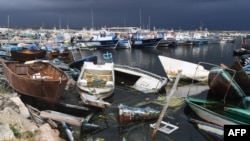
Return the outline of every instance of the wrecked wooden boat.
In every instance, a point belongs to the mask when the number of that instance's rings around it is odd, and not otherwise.
[[[175,79],[180,70],[182,70],[182,73],[181,80],[190,81],[194,80],[197,81],[207,82],[209,71],[210,70],[205,69],[204,66],[200,65],[201,64],[196,64],[189,62],[172,58],[164,56],[159,55],[158,57],[162,65],[167,76],[171,79]]]
[[[61,51],[49,51],[47,52],[47,56],[48,60],[51,60],[56,59],[56,58],[61,60],[65,62],[65,63],[69,63],[73,61],[72,60],[71,51],[69,50],[65,50]]]
[[[95,64],[92,62],[84,62],[82,69],[77,81],[77,90],[80,95],[82,100],[85,104],[103,108],[110,106],[110,103],[104,101],[102,100],[109,97],[113,94],[115,87],[115,79],[114,68],[114,64],[112,60],[112,55],[111,53],[103,54],[104,60],[106,60],[110,59],[110,62],[106,62],[103,64]]]
[[[13,89],[21,94],[27,95],[33,97],[34,97],[39,100],[45,101],[51,103],[55,103],[57,100],[63,93],[67,84],[69,77],[65,72],[59,69],[53,65],[49,63],[43,62],[35,62],[30,64],[26,64],[20,63],[16,61],[11,61],[1,60],[2,64],[4,73],[7,80],[8,80],[9,84]]]
[[[45,58],[46,54],[46,50],[35,50],[23,49],[21,50],[12,50],[10,51],[11,57],[12,60],[14,61],[18,61],[22,62],[32,60]]]
[[[212,92],[217,95],[217,98],[224,98],[225,96],[229,99],[234,99],[234,100],[238,99],[239,100],[246,96],[250,91],[249,86],[248,86],[250,81],[249,76],[246,74],[241,66],[240,62],[236,59],[233,63],[231,67],[229,68],[224,65],[222,65],[223,67],[218,66],[216,67],[211,68],[208,79],[208,84]]]
[[[240,61],[239,58],[235,58],[234,62],[233,63],[230,67],[230,69],[235,70],[235,74],[233,78],[245,93],[246,95],[250,95],[250,86],[249,88],[250,80],[249,71],[247,70],[247,66],[242,67],[244,66],[242,66]]]
[[[166,77],[160,76],[150,72],[143,70],[139,68],[127,66],[128,65],[123,65],[115,64],[114,68],[115,70],[116,75],[118,75],[121,77],[123,76],[127,78],[128,77],[133,77],[135,78],[134,82],[135,81],[130,87],[141,92],[146,93],[156,93],[163,89],[169,81],[170,80]]]
[[[208,82],[210,90],[219,98],[224,99],[225,96],[230,99],[240,99],[246,96],[243,90],[242,89],[230,74],[221,67],[215,67],[210,70]]]
[[[249,117],[250,115],[249,109],[246,108],[241,106],[236,106],[228,104],[226,104],[223,102],[216,100],[212,100],[200,98],[190,97],[189,96],[185,98],[185,100],[190,108],[201,118],[206,121],[213,124],[221,126],[228,125],[246,125],[250,123]],[[246,100],[246,102],[249,102],[249,100]]]
[[[143,121],[158,118],[160,114],[160,111],[154,109],[149,107],[142,108],[138,107],[131,107],[121,104],[118,107],[119,111],[118,120],[119,123],[124,123],[138,121]]]

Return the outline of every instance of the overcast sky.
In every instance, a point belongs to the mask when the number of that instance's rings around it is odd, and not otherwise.
[[[66,28],[67,24],[71,28],[91,27],[92,25],[96,28],[107,26],[105,27],[120,26],[138,26],[156,28],[192,30],[198,29],[201,26],[210,30],[250,30],[250,0],[0,0],[0,26],[3,27],[8,25],[8,16],[9,18],[9,27],[56,27]]]

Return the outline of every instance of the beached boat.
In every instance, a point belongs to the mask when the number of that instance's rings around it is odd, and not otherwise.
[[[29,64],[18,63],[17,61],[10,61],[2,60],[2,64],[5,76],[7,79],[11,87],[16,91],[22,94],[37,98],[38,100],[47,101],[45,102],[55,103],[57,100],[63,93],[67,84],[69,77],[65,72],[59,69],[53,65],[49,63],[43,62],[36,62]]]
[[[159,55],[158,57],[162,65],[167,76],[171,79],[175,79],[181,69],[182,71],[182,73],[181,80],[185,80],[190,81],[190,80],[201,81],[206,82],[208,79],[209,70],[205,69],[202,65],[198,64],[196,64],[189,62],[172,58],[164,56]]]
[[[115,64],[114,68],[115,70],[116,75],[120,76],[118,77],[132,78],[132,77],[134,78],[134,82],[130,87],[141,92],[146,93],[156,93],[158,92],[166,86],[167,82],[169,82],[169,79],[166,77],[160,76],[150,72],[140,69],[141,68],[132,67],[124,65]]]
[[[160,111],[154,109],[149,107],[142,108],[140,107],[131,107],[121,104],[118,107],[119,111],[118,122],[120,123],[124,123],[136,121],[143,121],[158,118],[160,114]]]
[[[54,51],[49,51],[47,52],[47,56],[48,60],[59,59],[62,61],[66,62],[64,63],[69,63],[73,61],[72,59],[71,52],[70,50],[64,50],[60,51],[56,50],[58,51],[52,50]]]
[[[46,57],[46,50],[42,50],[38,49],[38,50],[23,49],[21,50],[12,50],[10,51],[11,57],[12,60],[14,61],[18,61],[22,62],[36,59],[41,59]]]
[[[113,94],[115,86],[114,64],[112,60],[112,54],[107,52],[103,57],[104,57],[105,63],[103,64],[95,64],[92,62],[84,62],[82,69],[77,81],[77,90],[81,97],[82,101],[86,104],[102,108],[104,108],[111,105],[109,103],[102,100],[109,97]],[[110,62],[107,61],[109,60]]]

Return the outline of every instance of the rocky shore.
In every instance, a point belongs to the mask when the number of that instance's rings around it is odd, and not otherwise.
[[[39,140],[40,141],[61,141],[65,140],[61,138],[58,130],[53,128],[50,124],[47,123],[39,124],[32,120],[31,115],[26,105],[21,100],[19,95],[13,91],[6,80],[2,75],[0,78],[0,136],[0,141],[25,141],[23,140],[35,141]]]

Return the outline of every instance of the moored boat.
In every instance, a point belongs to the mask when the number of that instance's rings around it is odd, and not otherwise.
[[[161,40],[163,39],[161,38],[155,38],[143,39],[137,38],[135,39],[131,39],[131,44],[132,48],[142,48],[140,49],[144,48],[153,47],[151,48],[156,48]]]
[[[102,35],[104,36],[92,36],[94,37],[88,40],[77,40],[76,43],[80,48],[91,49],[109,49],[113,50],[111,49],[116,49],[116,47],[117,47],[119,43],[119,39],[113,39],[113,36],[106,36]]]
[[[59,69],[53,65],[49,63],[43,62],[35,62],[31,64],[27,64],[19,63],[15,61],[8,61],[2,60],[2,62],[4,73],[11,87],[16,91],[22,94],[34,97],[39,100],[44,101],[51,103],[55,103],[58,99],[63,93],[67,84],[69,77],[65,72]]]

